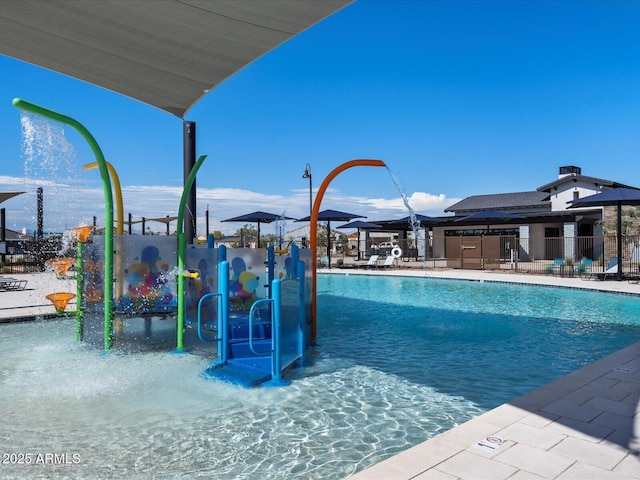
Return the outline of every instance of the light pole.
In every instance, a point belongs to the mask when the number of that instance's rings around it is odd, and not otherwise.
[[[310,217],[311,215],[313,206],[312,195],[312,179],[311,168],[309,163],[307,163],[302,178],[308,178],[309,180],[309,207]]]
[[[305,167],[305,170],[302,176],[303,179],[308,177],[309,181],[309,216],[311,222],[311,216],[313,208],[312,191],[312,179],[311,168],[309,163],[307,163]]]

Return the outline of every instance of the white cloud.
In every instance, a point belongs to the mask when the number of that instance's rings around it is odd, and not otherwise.
[[[94,187],[79,188],[54,182],[29,181],[16,177],[0,176],[0,191],[24,190],[28,193],[9,200],[1,205],[7,210],[7,228],[19,230],[25,227],[31,232],[36,228],[36,188],[42,185],[44,192],[44,231],[62,231],[67,228],[83,224],[91,224],[95,215],[98,225],[104,225],[104,194],[102,188]],[[229,188],[215,188],[211,189],[199,187],[197,197],[197,231],[202,234],[205,229],[205,210],[209,209],[209,231],[220,230],[230,235],[242,226],[235,223],[222,222],[222,220],[258,210],[284,215],[295,218],[302,218],[309,215],[309,201],[308,190],[293,189],[287,194],[265,194],[245,189]],[[158,185],[150,186],[128,185],[122,186],[124,221],[130,212],[134,220],[176,215],[182,193],[182,187]],[[334,189],[328,189],[323,199],[322,209],[335,209],[365,216],[370,220],[383,220],[408,215],[402,198],[369,198],[345,195]],[[435,195],[424,192],[414,192],[408,199],[410,205],[416,212],[433,216],[442,215],[445,208],[459,200],[442,194]],[[148,222],[147,227],[159,232],[164,231],[164,224]],[[262,226],[261,231],[272,234],[273,224]],[[298,225],[289,220],[287,229],[295,229]],[[116,201],[114,197],[114,220],[117,216]],[[140,229],[140,224],[133,226],[134,232]],[[175,230],[175,222],[170,228]]]

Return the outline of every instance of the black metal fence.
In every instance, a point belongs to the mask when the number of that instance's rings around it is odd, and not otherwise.
[[[416,245],[413,240],[402,240],[381,242],[369,241],[358,250],[354,244],[347,248],[335,250],[332,254],[332,266],[356,266],[364,264],[373,255],[378,255],[382,259],[389,255],[397,256],[396,266],[404,268],[449,268],[495,270],[537,274],[561,274],[565,276],[577,275],[585,268],[581,265],[588,264],[588,268],[594,273],[604,272],[609,267],[617,262],[617,238],[613,236],[565,237],[541,238],[536,237],[520,238],[513,235],[470,235],[468,236],[449,236],[438,239],[430,238]],[[640,275],[640,236],[627,236],[623,238],[621,267],[624,275]],[[434,249],[433,242],[444,241],[444,246]],[[445,251],[444,255],[434,255],[433,251]],[[319,248],[319,255],[323,255],[327,252]]]

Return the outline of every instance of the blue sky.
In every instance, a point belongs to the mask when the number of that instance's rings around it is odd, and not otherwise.
[[[301,178],[306,162],[311,165],[314,188],[339,164],[355,158],[381,158],[395,172],[417,213],[442,216],[446,207],[469,195],[533,190],[557,177],[559,165],[578,165],[584,174],[640,187],[640,12],[640,1],[517,1],[360,1],[322,22],[235,74],[207,95],[185,117],[197,123],[197,154],[209,155],[198,176],[198,233],[204,233],[204,211],[209,204],[211,227],[231,234],[240,226],[218,220],[260,209],[299,218],[308,215],[308,181]],[[154,108],[87,84],[0,55],[0,191],[26,190],[30,193],[5,202],[8,228],[34,230],[36,173],[26,181],[19,112],[10,103],[15,96],[66,114],[83,123],[92,133],[119,175],[125,193],[125,211],[135,218],[176,215],[182,180],[182,120]],[[79,156],[71,172],[57,172],[58,178],[45,174],[45,229],[54,230],[105,217],[97,172],[83,172],[80,166],[95,160],[77,134],[66,131],[65,135]],[[336,177],[322,204],[379,220],[407,216],[397,190],[385,169],[360,167]]]

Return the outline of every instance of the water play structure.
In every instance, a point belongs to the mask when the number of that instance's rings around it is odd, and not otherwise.
[[[122,236],[122,202],[118,178],[112,165],[106,162],[99,146],[87,129],[74,119],[17,98],[13,103],[16,107],[74,127],[89,143],[97,163],[86,165],[84,169],[99,168],[105,199],[105,234],[89,236],[92,226],[69,230],[76,244],[76,259],[65,257],[52,259],[48,263],[58,277],[76,281],[77,292],[53,292],[47,296],[59,315],[75,315],[77,339],[101,346],[107,352],[115,346],[126,348],[143,344],[180,353],[193,349],[207,352],[215,357],[204,375],[250,386],[259,384],[282,385],[288,383],[281,375],[291,365],[304,363],[304,351],[310,343],[311,323],[311,270],[305,266],[311,263],[311,251],[294,248],[276,253],[273,247],[262,249],[227,249],[223,246],[215,248],[211,236],[206,245],[189,245],[182,229],[188,193],[206,156],[200,156],[186,181],[178,210],[177,236]],[[117,236],[113,231],[113,203],[112,182],[116,188],[118,215]],[[66,311],[68,302],[75,297],[77,306],[75,312]]]
[[[260,249],[231,249],[214,247],[213,236],[205,244],[188,244],[183,228],[189,192],[207,155],[199,156],[185,181],[178,209],[176,236],[123,236],[123,209],[120,182],[115,169],[105,158],[95,139],[86,128],[75,119],[17,98],[12,102],[17,108],[74,127],[89,144],[97,162],[83,166],[84,170],[99,169],[105,200],[105,226],[103,234],[88,238],[93,227],[81,227],[69,230],[76,247],[75,259],[68,257],[51,259],[48,263],[59,277],[76,281],[76,292],[53,292],[47,296],[59,315],[75,315],[77,340],[99,345],[107,352],[114,346],[151,345],[158,348],[173,346],[176,353],[197,349],[216,356],[204,375],[250,386],[259,384],[282,385],[288,382],[282,378],[283,372],[294,364],[303,365],[305,349],[316,342],[316,264],[315,259],[317,220],[323,196],[329,184],[339,173],[356,166],[386,166],[383,161],[362,159],[345,162],[331,171],[319,188],[310,217],[310,249]],[[117,212],[117,228],[114,236],[113,197],[115,189]],[[76,311],[67,311],[68,302],[76,298]]]

